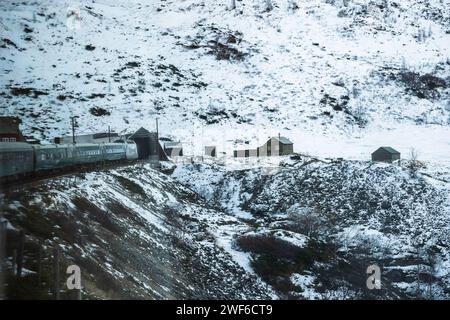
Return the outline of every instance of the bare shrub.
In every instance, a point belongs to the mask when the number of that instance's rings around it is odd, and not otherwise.
[[[353,115],[358,125],[362,127],[366,125],[368,121],[367,118],[368,118],[366,109],[359,103],[358,104],[353,113]]]
[[[271,236],[265,235],[245,235],[240,237],[236,241],[236,243],[242,250],[259,254],[265,254],[277,257],[288,258],[295,258],[302,252],[302,248],[296,246],[288,242]]]
[[[274,7],[271,0],[265,0],[265,12],[269,12],[273,10],[274,8]]]
[[[414,148],[411,148],[410,153],[410,158],[406,166],[411,172],[411,173],[416,174],[419,169],[425,168],[425,164],[422,162],[418,160],[419,155],[418,151]]]
[[[287,211],[288,215],[288,219],[291,225],[293,231],[307,235],[309,237],[314,237],[318,235],[318,232],[321,226],[321,218],[319,214],[313,209],[294,205]]]

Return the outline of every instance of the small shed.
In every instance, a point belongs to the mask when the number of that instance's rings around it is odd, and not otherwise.
[[[183,148],[181,142],[175,142],[171,141],[169,142],[165,142],[164,145],[164,150],[166,154],[170,157],[183,156]]]
[[[25,142],[25,139],[20,130],[19,127],[21,120],[17,117],[1,116],[0,119],[0,142]]]
[[[247,150],[234,150],[233,153],[233,157],[244,157],[246,156],[246,152],[245,151]]]
[[[246,157],[244,158],[253,157],[258,157],[258,149],[244,149],[242,150],[234,150],[233,153],[233,157]]]
[[[392,162],[400,159],[400,152],[399,152],[394,149],[390,147],[380,147],[375,151],[371,154],[372,158],[372,161],[376,161],[387,162],[392,163]]]
[[[216,146],[205,146],[205,155],[208,156],[212,157],[216,157]]]

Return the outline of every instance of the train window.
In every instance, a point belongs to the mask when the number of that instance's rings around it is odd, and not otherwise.
[[[124,148],[121,146],[107,146],[106,151],[106,153],[119,153],[124,151]]]
[[[80,150],[79,153],[80,156],[89,156],[100,155],[100,151],[96,149],[95,150],[89,149],[85,150]]]
[[[20,162],[21,158],[20,155],[22,154],[19,152],[9,152],[6,154],[5,155],[4,159],[7,160],[17,161],[18,159]]]

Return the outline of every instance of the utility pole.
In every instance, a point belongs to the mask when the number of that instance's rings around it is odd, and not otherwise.
[[[278,145],[277,152],[278,152],[277,156],[280,156],[282,152],[280,151],[282,151],[281,148],[282,148],[281,137],[280,133],[278,133],[278,142],[277,140]]]
[[[41,287],[42,283],[42,261],[43,249],[42,240],[39,240],[38,249],[38,286]]]
[[[155,152],[158,157],[158,160],[160,160],[159,149],[159,130],[158,121],[158,117],[155,118],[156,122],[156,143],[155,148],[156,148]]]
[[[7,221],[3,219],[2,215],[0,215],[0,300],[2,300],[6,299],[5,287],[5,283],[6,265],[4,261],[6,257],[6,241],[7,225]]]
[[[21,278],[23,269],[24,251],[25,235],[25,234],[23,230],[20,230],[19,240],[17,258],[17,275],[20,279]]]
[[[111,133],[110,126],[108,126],[108,138],[109,144],[111,141]]]
[[[77,116],[71,116],[70,119],[71,119],[72,131],[72,141],[74,145],[76,143],[75,134],[75,128],[78,127],[78,124],[76,120],[79,117]]]
[[[53,252],[53,292],[55,300],[59,300],[60,298],[60,270],[60,248],[58,244],[54,247]]]

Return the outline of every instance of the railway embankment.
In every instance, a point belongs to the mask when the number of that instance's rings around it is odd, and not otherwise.
[[[52,299],[55,286],[59,286],[60,298],[72,298],[75,294],[66,287],[67,267],[74,265],[80,267],[83,299],[106,299],[127,298],[150,299],[193,298],[267,298],[271,289],[255,276],[242,268],[218,242],[216,232],[225,226],[240,227],[243,222],[208,207],[200,197],[168,176],[151,168],[150,164],[136,164],[127,167],[111,168],[98,172],[76,173],[47,180],[38,184],[27,185],[2,195],[2,213],[7,222],[6,253],[6,295],[10,298],[33,298]],[[59,276],[55,279],[55,250],[59,250]],[[17,276],[17,263],[20,259],[21,274]]]

